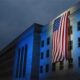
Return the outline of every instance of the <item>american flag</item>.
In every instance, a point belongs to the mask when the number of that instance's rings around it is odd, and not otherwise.
[[[68,18],[69,12],[67,12],[65,13],[54,21],[53,27],[53,31],[52,40],[53,38],[52,45],[53,46],[52,53],[53,60],[54,64],[56,62],[62,61],[67,58],[67,53],[68,49],[67,51],[68,47],[68,21],[69,19]]]

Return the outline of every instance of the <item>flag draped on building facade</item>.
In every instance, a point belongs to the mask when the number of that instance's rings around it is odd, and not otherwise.
[[[53,39],[52,44],[53,47],[52,52],[53,61],[54,63],[57,62],[62,61],[67,58],[68,46],[68,24],[69,20],[68,22],[69,18],[68,20],[69,12],[67,12],[65,13],[54,21],[53,28],[53,30],[52,41]]]

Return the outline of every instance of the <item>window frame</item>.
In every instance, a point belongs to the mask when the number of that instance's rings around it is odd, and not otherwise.
[[[46,52],[46,58],[49,58],[49,52],[50,54],[49,48]]]
[[[77,26],[77,30],[80,31],[80,21],[78,21]]]
[[[52,63],[52,71],[55,71],[56,69],[56,64],[54,63]]]
[[[47,40],[47,45],[51,44],[50,43],[50,37],[48,37]]]
[[[44,53],[42,51],[40,54],[40,59],[43,59],[44,57]]]
[[[80,69],[80,55],[78,58],[78,65]]]
[[[64,61],[60,61],[59,65],[60,63],[59,69],[62,70],[63,70],[64,66]]]
[[[68,34],[71,35],[73,33],[72,26],[71,24],[68,28]]]
[[[78,39],[78,47],[80,47],[80,36]]]
[[[72,69],[73,67],[73,59],[71,58],[69,59],[68,60],[68,69]]]
[[[69,51],[73,49],[73,41],[71,40],[69,41],[68,42],[68,49]]]
[[[44,40],[42,40],[41,43],[41,47],[44,47]]]
[[[43,66],[41,64],[40,69],[40,73],[43,73]]]
[[[46,64],[45,68],[45,72],[49,72],[49,64]]]

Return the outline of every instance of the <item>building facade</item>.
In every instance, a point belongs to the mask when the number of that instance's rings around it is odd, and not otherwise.
[[[67,10],[68,11],[70,11],[69,20],[68,33],[69,31],[68,49],[69,47],[68,51],[70,55],[70,58],[61,62],[55,63],[52,62],[53,57],[52,56],[52,37],[53,31],[54,21],[63,14],[63,13],[56,18],[52,20],[49,24],[45,25],[42,25],[34,23],[33,25],[32,25],[24,32],[17,38],[11,43],[2,50],[0,52],[0,79],[9,80],[80,80],[80,7],[80,3],[77,4],[77,5]]]

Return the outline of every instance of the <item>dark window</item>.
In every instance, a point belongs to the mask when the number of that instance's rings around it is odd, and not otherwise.
[[[44,47],[44,39],[41,43],[41,47]]]
[[[68,28],[69,30],[68,31],[69,35],[72,34],[72,26],[69,26]]]
[[[80,36],[78,39],[78,47],[80,47]]]
[[[50,38],[48,36],[47,41],[47,45],[51,44],[50,43]]]
[[[71,41],[69,41],[68,45],[68,49],[71,50],[72,50],[72,48],[73,42]]]
[[[43,66],[40,66],[40,73],[44,72],[43,71]]]
[[[46,52],[46,56],[48,59],[49,55],[49,50],[47,50]]]
[[[43,57],[44,53],[42,51],[41,53],[41,57],[40,55],[41,59],[43,59]]]
[[[62,70],[63,70],[63,61],[60,61],[60,65],[59,69]]]
[[[80,55],[78,58],[78,63],[80,69]]]
[[[80,31],[80,22],[79,20],[77,27],[78,31]]]
[[[18,77],[19,73],[18,68],[19,70],[19,66],[20,54],[20,47],[18,50],[17,62],[16,73],[16,77]]]
[[[45,71],[48,72],[49,72],[49,64],[46,64]]]
[[[52,63],[52,71],[55,71],[56,70],[56,66],[55,63]]]
[[[23,73],[23,77],[27,76],[26,75],[26,66],[27,54],[27,45],[25,45],[25,49],[24,56],[24,62]]]
[[[68,67],[69,69],[73,68],[73,59],[71,58],[69,59],[68,60]]]
[[[22,77],[22,74],[23,70],[22,72],[23,68],[22,70],[23,61],[23,57],[24,51],[24,47],[22,47],[22,49],[20,59],[20,71],[19,76]]]

